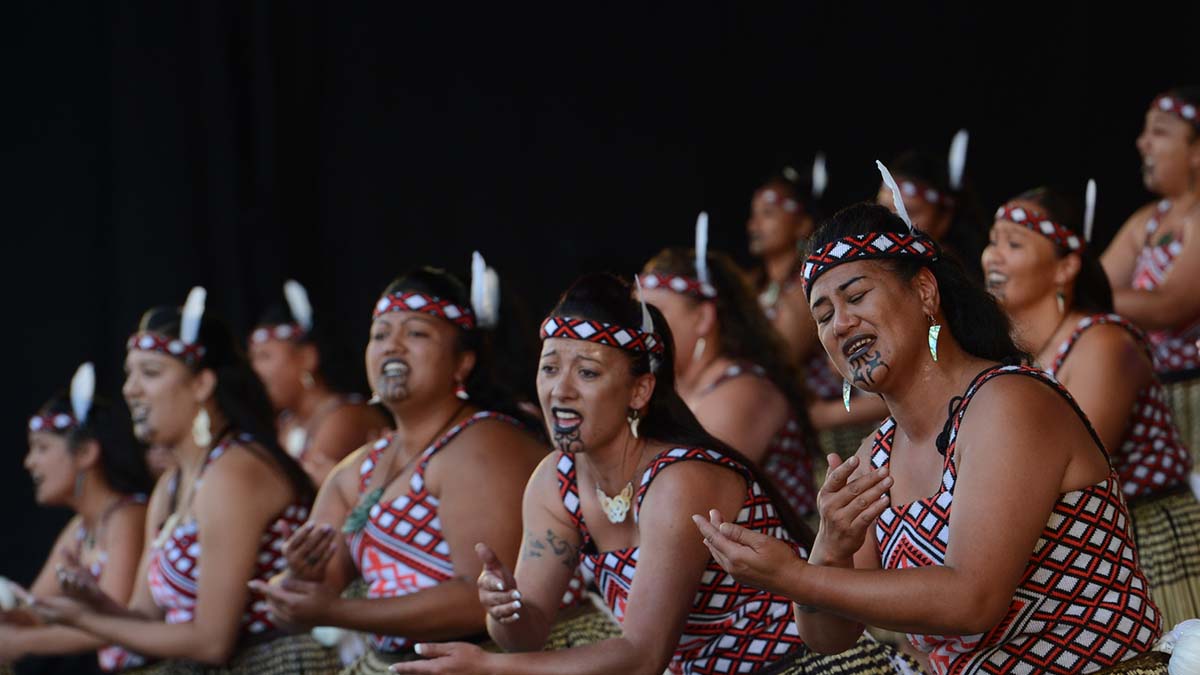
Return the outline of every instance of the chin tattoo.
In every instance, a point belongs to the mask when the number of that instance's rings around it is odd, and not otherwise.
[[[880,351],[874,351],[856,360],[852,365],[852,380],[855,385],[860,385],[873,386],[876,382],[875,376],[881,370],[889,367],[888,363],[883,360]]]
[[[563,432],[555,430],[553,433],[553,439],[555,447],[562,452],[570,454],[578,453],[584,451],[584,446],[581,435],[581,429],[578,427],[569,431]]]

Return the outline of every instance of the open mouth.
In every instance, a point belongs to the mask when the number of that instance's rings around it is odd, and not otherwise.
[[[844,343],[843,348],[843,352],[847,359],[852,362],[865,356],[871,347],[875,344],[876,340],[875,336],[863,334],[855,336]]]
[[[44,481],[44,477],[39,474],[33,473],[35,474],[31,474],[31,479],[35,489],[39,487],[42,483]]]
[[[145,423],[149,417],[150,411],[149,407],[143,403],[130,403],[129,405],[132,422],[136,425]]]
[[[381,374],[385,377],[406,377],[410,369],[407,363],[400,359],[390,359],[385,361],[381,368]]]
[[[576,430],[582,423],[582,416],[576,411],[564,408],[552,408],[551,414],[554,431],[558,434],[566,434]]]
[[[1007,283],[1008,278],[1005,274],[995,271],[988,271],[986,275],[985,282],[987,290],[992,291],[1002,287]]]

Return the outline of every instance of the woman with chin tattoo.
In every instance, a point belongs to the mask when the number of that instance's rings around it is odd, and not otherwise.
[[[1120,483],[1099,437],[1064,388],[1042,371],[1017,365],[1025,357],[1009,335],[1009,322],[998,305],[934,241],[913,228],[898,197],[897,216],[880,205],[859,204],[840,211],[815,234],[805,267],[805,286],[822,342],[837,367],[856,386],[883,396],[891,415],[855,457],[832,469],[817,499],[822,523],[808,562],[794,558],[787,545],[729,524],[699,523],[716,557],[734,577],[751,585],[769,585],[795,602],[800,633],[814,649],[836,651],[851,643],[864,624],[906,633],[936,673],[1094,673],[1117,665],[1113,672],[1166,672],[1161,663],[1145,671],[1130,670],[1161,634],[1160,616],[1139,566]],[[879,165],[895,196],[900,191]]]
[[[282,542],[305,520],[314,491],[303,469],[275,443],[269,399],[227,328],[205,312],[205,289],[194,288],[183,309],[159,308],[148,311],[127,344],[125,398],[133,417],[134,433],[142,442],[169,447],[177,462],[158,482],[149,504],[140,572],[128,606],[106,593],[83,567],[69,565],[59,577],[68,598],[41,599],[33,606],[44,618],[76,628],[123,648],[128,665],[160,659],[146,670],[158,673],[320,673],[336,665],[336,656],[306,636],[289,636],[247,588],[247,581],[267,579],[283,567]]]
[[[1101,265],[1089,248],[1090,221],[1076,227],[1071,200],[1044,188],[1024,193],[1000,207],[982,258],[990,291],[1009,314],[1018,340],[1029,349],[1035,363],[1055,376],[1072,394],[1113,456],[1113,462],[1131,511],[1136,544],[1153,599],[1162,612],[1167,626],[1200,615],[1200,505],[1188,486],[1191,457],[1174,424],[1166,395],[1154,371],[1153,349],[1141,330],[1113,312],[1112,291]]]
[[[1142,207],[1129,218],[1100,258],[1113,288],[1114,310],[1146,331],[1155,349],[1155,367],[1165,385],[1185,444],[1191,447],[1194,467],[1200,459],[1200,294],[1195,291],[1200,278],[1200,85],[1180,86],[1156,98],[1146,113],[1144,128],[1137,139],[1137,148],[1143,159],[1143,181],[1146,188],[1161,197],[1158,202]],[[1192,476],[1194,490],[1200,496],[1200,476]]]
[[[471,295],[459,280],[441,270],[421,267],[390,283],[376,303],[365,358],[368,379],[379,402],[391,412],[396,431],[350,454],[333,471],[318,495],[312,518],[287,544],[288,572],[276,585],[254,584],[268,600],[272,613],[295,625],[334,626],[371,634],[369,651],[343,671],[348,674],[385,672],[389,664],[413,657],[412,644],[421,640],[485,638],[484,613],[477,600],[475,581],[483,565],[475,550],[476,542],[490,541],[499,559],[512,563],[521,541],[520,503],[523,486],[547,449],[519,418],[520,412],[508,390],[493,379],[490,329],[498,320],[498,290],[493,271],[477,265]],[[340,598],[346,585],[360,575],[366,585],[366,598]]]
[[[852,655],[830,658],[813,656],[798,637],[789,604],[783,597],[736,583],[715,564],[695,532],[691,514],[711,505],[714,520],[726,516],[753,531],[783,538],[790,557],[805,554],[806,531],[749,461],[704,431],[674,388],[672,336],[660,311],[632,300],[630,286],[615,277],[597,274],[575,282],[542,325],[543,342],[537,381],[539,399],[556,452],[541,462],[526,488],[523,507],[525,536],[515,573],[480,546],[487,563],[478,581],[478,598],[486,608],[489,635],[510,654],[492,654],[465,643],[416,645],[424,660],[393,665],[397,673],[621,673],[658,675],[668,668],[675,673],[890,673],[892,650],[866,638]],[[618,636],[589,645],[541,652],[574,568],[580,564],[595,575],[602,597],[622,626]]]

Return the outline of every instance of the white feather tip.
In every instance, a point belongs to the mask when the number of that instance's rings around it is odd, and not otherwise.
[[[85,362],[79,366],[71,381],[70,390],[70,401],[76,422],[81,425],[85,422],[93,402],[96,384],[94,365],[90,362]]]
[[[819,199],[824,195],[828,182],[828,178],[826,162],[826,155],[822,152],[818,152],[814,159],[812,170],[812,194],[814,198]]]
[[[313,310],[306,289],[298,282],[294,280],[287,280],[284,285],[284,295],[290,311],[294,319],[306,333],[311,331],[313,327]]]
[[[500,299],[498,274],[492,268],[487,266],[484,258],[478,251],[474,251],[472,257],[471,304],[476,317],[477,325],[481,328],[492,328],[498,323]]]
[[[698,279],[703,283],[710,283],[707,261],[709,226],[708,213],[701,211],[697,218],[694,244],[695,264]]]
[[[969,138],[969,132],[965,129],[961,129],[955,135],[952,141],[948,160],[950,187],[955,191],[961,190],[965,167]]]
[[[190,345],[196,343],[205,308],[206,296],[206,290],[202,287],[198,286],[191,289],[183,307],[181,319],[180,336],[183,342]]]
[[[1096,180],[1090,178],[1087,183],[1085,195],[1084,236],[1085,241],[1090,243],[1092,238],[1094,223],[1097,192]]]
[[[638,294],[639,303],[641,307],[642,319],[641,332],[650,333],[654,332],[653,320],[644,297],[642,286],[640,282],[640,276],[635,275],[635,283]]]
[[[913,224],[908,214],[904,204],[903,197],[894,179],[889,171],[881,161],[877,160],[876,164],[882,176],[884,183],[892,193],[895,207],[897,215],[905,222],[911,233],[914,229]]]

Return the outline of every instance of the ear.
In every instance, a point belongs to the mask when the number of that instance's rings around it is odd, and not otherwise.
[[[1054,280],[1057,286],[1064,287],[1072,287],[1081,269],[1082,263],[1080,255],[1076,254],[1069,254],[1056,261],[1055,266]]]
[[[476,352],[468,350],[461,353],[458,358],[458,362],[455,371],[455,377],[457,382],[466,382],[476,364],[477,360]]]
[[[95,466],[99,463],[100,455],[100,444],[94,439],[85,439],[77,444],[73,451],[74,461],[78,470],[88,470]]]
[[[927,267],[922,266],[918,271],[911,282],[914,290],[917,294],[923,313],[928,316],[938,317],[941,307],[940,290],[933,272]]]
[[[217,380],[215,372],[210,368],[204,368],[193,376],[191,384],[196,402],[202,405],[214,395]]]
[[[319,366],[319,353],[316,346],[311,343],[303,343],[295,346],[297,360],[302,370],[314,375],[316,374]]]
[[[708,335],[716,324],[717,318],[716,301],[705,301],[699,303],[697,307],[697,321],[696,325],[697,335],[701,336]]]
[[[651,399],[656,383],[656,376],[650,373],[647,373],[636,377],[634,381],[630,400],[629,407],[640,411],[645,409]],[[669,367],[669,364],[664,364],[663,367]]]

